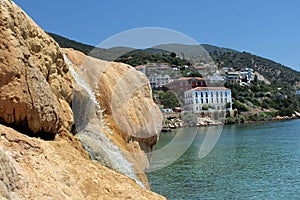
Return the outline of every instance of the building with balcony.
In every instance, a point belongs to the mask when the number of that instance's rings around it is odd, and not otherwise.
[[[223,87],[196,87],[196,88],[186,91],[184,95],[185,109],[189,110],[190,111],[197,112],[205,110],[232,110],[232,103],[231,90],[227,88]]]
[[[233,71],[230,71],[226,72],[226,81],[231,84],[239,84],[241,83],[241,79],[240,74],[241,73]]]

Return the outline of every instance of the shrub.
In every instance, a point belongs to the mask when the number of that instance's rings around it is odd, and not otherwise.
[[[234,101],[233,105],[233,109],[236,109],[240,112],[244,112],[249,111],[249,108],[244,104],[239,101]]]
[[[202,110],[208,110],[209,108],[209,106],[207,105],[203,105],[202,108]]]

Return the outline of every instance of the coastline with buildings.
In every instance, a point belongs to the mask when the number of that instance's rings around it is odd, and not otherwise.
[[[161,101],[159,97],[154,101],[161,107],[161,111],[164,117],[164,127],[163,131],[167,131],[176,128],[194,126],[206,126],[227,124],[246,123],[265,121],[270,121],[296,119],[300,117],[300,114],[295,111],[291,116],[270,115],[276,112],[274,110],[256,106],[251,102],[241,103],[245,98],[241,96],[237,97],[235,87],[243,88],[251,87],[260,82],[266,85],[270,85],[270,81],[249,67],[245,67],[238,70],[232,68],[224,67],[219,70],[216,66],[206,64],[202,66],[170,66],[165,63],[159,64],[152,63],[145,65],[137,66],[136,69],[146,75],[153,91],[171,91],[175,94],[174,98],[179,102],[176,108],[166,107]],[[276,98],[283,99],[288,97],[279,92]],[[189,72],[182,76],[181,70],[189,70]],[[257,97],[258,100],[263,102],[266,97]],[[239,106],[244,106],[244,104],[249,108],[240,109]],[[300,95],[300,90],[296,90],[296,95]],[[269,95],[267,91],[263,96]],[[232,87],[234,90],[234,95],[232,92]]]

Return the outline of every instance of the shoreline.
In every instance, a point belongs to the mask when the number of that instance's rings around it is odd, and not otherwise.
[[[285,116],[281,117],[280,115],[269,120],[259,120],[255,121],[251,120],[242,122],[243,123],[220,123],[222,122],[214,123],[212,119],[211,121],[213,122],[211,124],[201,125],[195,125],[193,126],[185,124],[182,126],[177,126],[173,124],[170,125],[170,124],[162,128],[161,132],[168,132],[173,130],[174,129],[182,128],[197,127],[203,127],[214,126],[231,125],[253,124],[258,123],[276,122],[280,122],[294,120],[300,119],[300,117],[296,116]],[[181,122],[180,123],[184,122],[180,119]],[[177,118],[176,120],[178,120]]]
[[[270,120],[266,120],[250,121],[246,121],[243,123],[235,123],[238,124],[250,124],[257,123],[270,122],[274,122],[287,121],[300,119],[300,117],[283,117],[279,119],[274,118]],[[236,125],[234,124],[224,124],[227,125]]]

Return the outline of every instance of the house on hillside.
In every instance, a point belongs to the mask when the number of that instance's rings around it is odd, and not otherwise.
[[[164,75],[164,76],[160,74],[156,74],[148,76],[148,78],[150,82],[151,88],[156,89],[160,89],[165,85],[171,82],[171,79],[169,75]]]
[[[223,85],[225,82],[226,77],[222,76],[220,73],[216,72],[211,75],[207,76],[206,77],[207,83],[209,86],[214,85]]]
[[[251,68],[244,68],[240,70],[240,73],[242,82],[244,82],[248,84],[250,84],[254,79],[254,70]]]
[[[232,103],[231,90],[227,88],[223,87],[198,87],[193,89],[192,89],[185,92],[184,96],[185,108],[190,111],[197,112],[205,110],[232,110]]]
[[[235,71],[227,71],[226,74],[226,81],[231,84],[240,84],[241,82],[241,80],[240,73]]]
[[[244,68],[239,71],[236,71],[228,70],[225,72],[226,82],[232,84],[248,85],[254,81],[255,74],[253,69],[249,68]]]

